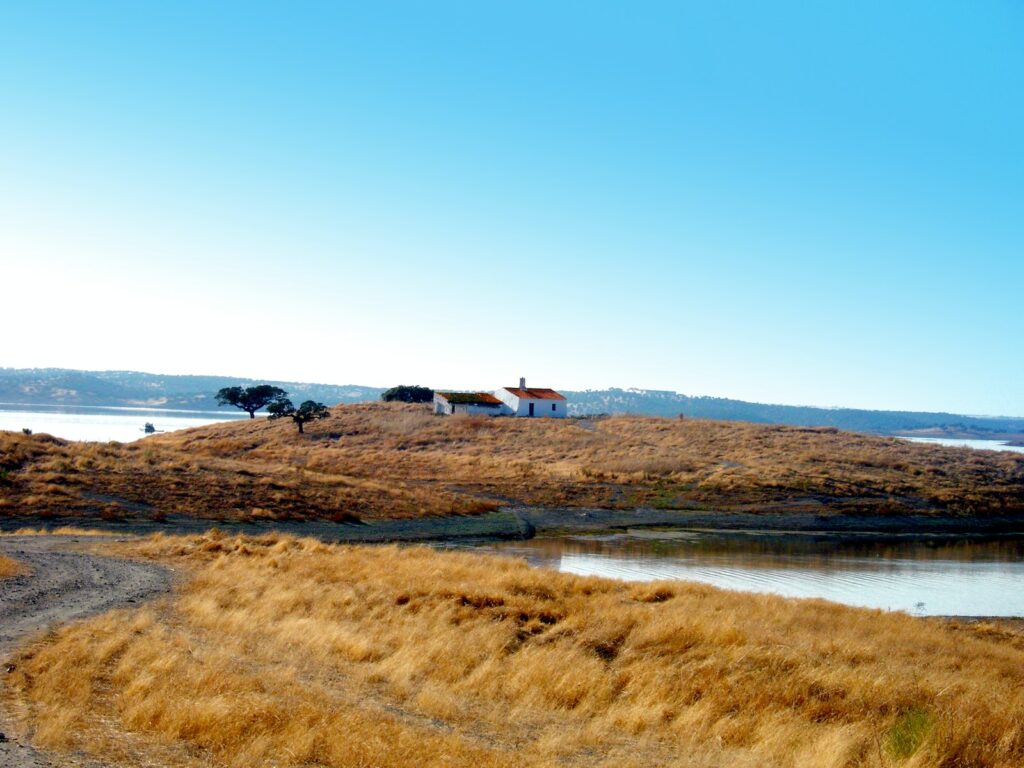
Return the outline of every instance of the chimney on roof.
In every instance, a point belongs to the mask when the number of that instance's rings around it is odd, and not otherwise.
[[[525,377],[520,377],[519,382],[519,388],[521,389],[525,389],[526,387],[526,381]]]

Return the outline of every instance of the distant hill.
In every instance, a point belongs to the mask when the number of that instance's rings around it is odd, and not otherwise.
[[[713,397],[693,397],[669,391],[612,388],[607,390],[592,390],[564,393],[568,397],[570,414],[577,415],[596,413],[626,413],[718,419],[802,426],[830,426],[845,430],[886,434],[929,433],[949,435],[978,436],[1015,435],[1024,433],[1024,418],[966,416],[957,414],[901,411],[880,411],[844,408],[828,408],[765,404]]]
[[[1024,437],[1024,418],[980,417],[943,413],[869,410],[764,404],[722,398],[689,396],[670,391],[613,388],[603,390],[565,391],[571,415],[628,413],[659,416],[718,419],[803,426],[830,426],[846,430],[884,434],[926,434],[971,437]],[[67,369],[20,369],[0,368],[0,402],[24,405],[49,405],[127,407],[134,406],[175,409],[217,410],[214,394],[224,386],[270,383],[288,391],[294,401],[312,399],[330,405],[378,400],[384,388],[359,385],[337,385],[241,379],[236,377],[163,375],[126,371],[91,372]]]
[[[118,407],[143,407],[177,409],[218,410],[214,395],[221,387],[267,383],[286,389],[294,401],[311,399],[331,405],[380,399],[383,388],[348,385],[331,385],[244,379],[239,377],[164,375],[126,371],[110,371],[92,372],[64,369],[18,369],[0,368],[0,403],[31,405],[97,406]]]

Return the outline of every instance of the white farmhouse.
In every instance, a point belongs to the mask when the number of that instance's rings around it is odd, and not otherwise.
[[[435,414],[446,415],[453,415],[457,413],[495,416],[507,413],[501,400],[489,393],[483,392],[476,393],[460,392],[435,392],[433,403]]]
[[[435,392],[433,402],[434,413],[438,415],[452,415],[456,414],[502,416],[566,418],[567,414],[567,402],[565,397],[552,389],[540,388],[527,388],[525,378],[521,378],[518,387],[507,387],[497,390],[493,394],[486,392],[462,392],[440,391]]]
[[[540,388],[527,388],[525,378],[520,378],[519,387],[505,387],[496,391],[493,395],[504,405],[503,412],[512,416],[533,417],[566,418],[567,414],[567,402],[565,397],[552,389]]]

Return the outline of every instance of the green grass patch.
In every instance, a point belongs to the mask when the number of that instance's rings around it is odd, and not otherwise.
[[[888,730],[885,735],[884,742],[886,749],[890,756],[899,760],[904,760],[912,756],[920,747],[934,727],[934,718],[926,710],[919,708],[913,708],[901,714]]]

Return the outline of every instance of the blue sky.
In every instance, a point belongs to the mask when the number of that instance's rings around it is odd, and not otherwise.
[[[0,249],[7,328],[0,365],[132,369],[171,373],[215,373],[295,380],[494,388],[526,375],[532,384],[570,389],[633,386],[774,402],[1024,415],[1024,320],[1024,7],[1017,3],[370,3],[38,3],[7,3],[0,12]]]

